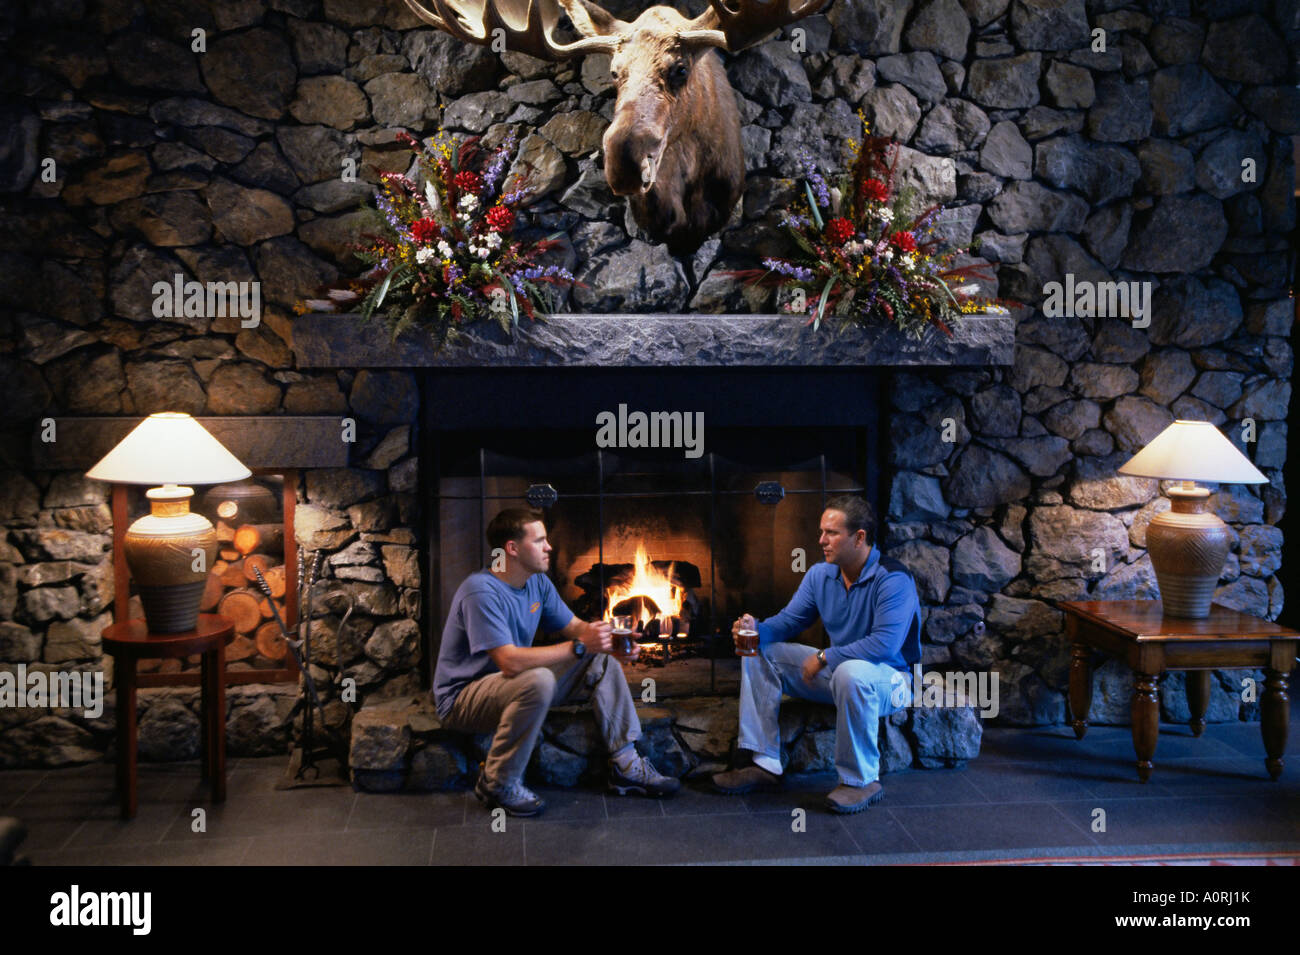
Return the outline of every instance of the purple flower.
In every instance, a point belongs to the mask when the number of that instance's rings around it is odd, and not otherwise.
[[[531,187],[526,186],[522,188],[501,196],[501,203],[504,205],[514,205],[518,203],[532,191]]]
[[[397,215],[391,202],[382,192],[376,194],[376,205],[395,232],[409,240],[409,231]]]
[[[762,263],[776,273],[790,277],[800,281],[812,281],[815,273],[810,269],[781,260],[773,258],[765,258]]]
[[[512,129],[491,162],[484,171],[483,178],[489,194],[495,191],[497,185],[505,169],[506,163],[513,154],[518,142],[517,132]]]
[[[825,180],[819,172],[816,163],[806,146],[799,146],[796,151],[796,164],[801,174],[807,181],[813,192],[819,207],[824,208],[830,208],[830,196],[828,187]]]

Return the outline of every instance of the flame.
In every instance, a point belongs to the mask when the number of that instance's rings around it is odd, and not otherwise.
[[[633,577],[627,584],[608,586],[609,608],[606,613],[607,621],[613,614],[613,608],[626,599],[638,596],[648,597],[658,608],[661,616],[680,616],[683,604],[683,589],[672,584],[670,578],[673,564],[668,567],[668,576],[655,568],[648,557],[643,544],[638,543],[635,556]],[[644,605],[641,612],[641,624],[646,624],[654,617]]]

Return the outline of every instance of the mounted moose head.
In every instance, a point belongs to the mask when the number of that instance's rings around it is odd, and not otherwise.
[[[820,11],[830,0],[709,0],[710,10],[691,20],[669,7],[653,5],[629,24],[588,0],[430,0],[405,2],[423,20],[461,40],[486,46],[501,38],[506,49],[553,61],[602,52],[611,56],[610,68],[617,90],[613,119],[603,138],[606,180],[614,194],[628,197],[635,221],[653,238],[666,244],[674,255],[690,254],[726,223],[743,190],[744,160],[736,98],[715,49],[737,52],[760,41],[783,26]],[[573,42],[558,42],[553,31],[565,13],[580,38]]]

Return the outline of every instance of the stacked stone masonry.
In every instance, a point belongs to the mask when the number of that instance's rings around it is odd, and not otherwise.
[[[164,408],[211,415],[352,416],[359,427],[350,467],[302,475],[296,529],[304,548],[327,555],[325,586],[346,588],[358,602],[340,663],[361,689],[357,706],[393,702],[418,693],[420,603],[416,375],[377,368],[297,370],[291,350],[296,299],[355,267],[348,259],[376,173],[408,167],[393,130],[485,135],[492,142],[518,127],[539,194],[530,225],[567,235],[564,256],[584,283],[562,307],[576,311],[771,311],[771,304],[720,275],[786,249],[777,218],[790,196],[798,145],[832,163],[859,129],[856,113],[903,142],[899,173],[927,199],[949,204],[945,230],[997,267],[1000,293],[1036,306],[1020,323],[1011,367],[896,373],[892,394],[889,510],[883,546],[913,569],[925,608],[925,664],[998,672],[1002,721],[1029,726],[1064,721],[1068,649],[1054,599],[1155,597],[1144,528],[1166,503],[1155,482],[1117,477],[1114,470],[1177,416],[1214,420],[1271,481],[1219,489],[1213,506],[1235,533],[1217,600],[1274,619],[1285,598],[1280,580],[1294,313],[1287,286],[1295,212],[1291,135],[1300,132],[1300,5],[1294,0],[1145,0],[835,0],[826,15],[800,23],[799,53],[787,33],[726,61],[743,117],[749,180],[731,224],[694,257],[695,290],[678,262],[640,237],[602,179],[599,140],[613,97],[602,57],[558,65],[465,45],[419,25],[400,0],[270,0],[264,3],[54,1],[0,13],[0,31],[13,52],[0,77],[0,408],[0,667],[108,669],[99,641],[112,601],[110,514],[104,485],[31,466],[30,445],[43,419],[69,415],[140,415]],[[97,721],[36,708],[0,710],[0,766],[50,765],[94,759],[109,749],[112,708]],[[176,274],[202,281],[262,281],[261,326],[242,329],[237,318],[153,318],[151,286]],[[1116,318],[1045,317],[1043,286],[1063,277],[1153,283],[1150,328]],[[282,687],[232,688],[229,727],[251,752],[287,745]],[[141,707],[162,742],[145,757],[189,755],[195,703],[182,691],[150,691]],[[1098,674],[1092,720],[1127,722],[1128,674],[1111,664]],[[1220,673],[1209,719],[1258,718],[1240,696],[1242,673]],[[1166,718],[1185,706],[1176,674],[1161,697]],[[318,660],[332,669],[334,617],[322,625]],[[332,699],[340,731],[352,707]],[[346,160],[355,160],[358,182],[340,178]]]

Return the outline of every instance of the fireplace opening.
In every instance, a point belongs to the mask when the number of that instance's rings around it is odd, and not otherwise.
[[[876,376],[871,373],[798,375],[773,393],[754,392],[752,404],[724,406],[693,389],[674,387],[673,376],[590,373],[559,376],[553,369],[541,377],[438,375],[425,383],[427,403],[421,473],[429,500],[426,667],[431,671],[450,600],[465,577],[492,562],[483,531],[493,515],[505,507],[530,504],[544,512],[552,551],[549,575],[567,605],[584,620],[628,618],[640,659],[623,667],[638,697],[650,677],[656,697],[737,692],[740,665],[732,650],[731,624],[742,612],[768,617],[789,602],[808,567],[820,560],[818,521],[828,499],[846,493],[865,496],[879,512],[883,485]],[[704,445],[699,457],[687,457],[682,448],[596,448],[596,415],[622,403],[639,410],[703,411]],[[826,644],[819,624],[802,637],[816,646]],[[513,390],[528,397],[512,406],[506,397]],[[568,389],[544,379],[567,377]],[[539,633],[538,645],[553,638]]]

